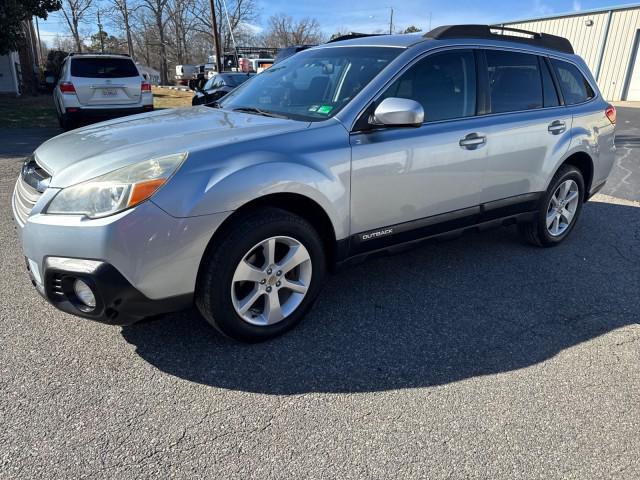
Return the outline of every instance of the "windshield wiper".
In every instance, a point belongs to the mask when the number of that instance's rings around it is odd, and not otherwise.
[[[249,113],[275,118],[288,119],[288,117],[283,115],[268,111],[263,110],[255,107],[239,107],[232,109],[233,111]]]

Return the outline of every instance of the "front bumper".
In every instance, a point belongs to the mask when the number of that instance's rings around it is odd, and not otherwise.
[[[95,320],[119,324],[132,322],[142,318],[180,309],[189,305],[192,299],[201,259],[213,234],[229,213],[183,218],[172,217],[149,200],[134,208],[105,218],[89,219],[80,216],[43,214],[42,210],[56,192],[49,188],[37,202],[23,225],[14,211],[24,253],[35,286],[44,297],[61,310]],[[73,300],[70,288],[72,280],[79,277],[96,290],[95,294],[100,304],[93,313],[80,310]],[[92,260],[102,264],[95,273],[81,273],[51,268],[47,260],[51,257]],[[54,283],[62,285],[64,295],[54,294]]]
[[[116,325],[129,325],[143,319],[164,313],[177,311],[190,307],[193,302],[193,294],[185,294],[167,298],[154,300],[147,297],[134,287],[119,271],[109,264],[102,262],[92,271],[73,271],[57,268],[46,268],[43,278],[38,272],[34,272],[28,260],[27,267],[33,284],[41,295],[56,307],[65,312],[100,322]],[[95,299],[95,307],[89,307],[80,300],[74,290],[73,284],[76,280],[81,280],[90,287]]]

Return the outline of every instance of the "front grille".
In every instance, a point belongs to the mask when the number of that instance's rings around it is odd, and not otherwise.
[[[18,221],[22,225],[24,225],[35,204],[42,194],[29,185],[21,177],[17,179],[13,197],[14,211]]]
[[[48,185],[50,177],[35,161],[32,155],[25,162],[22,168],[21,174],[16,183],[13,196],[13,205],[16,218],[19,224],[23,227],[34,206]]]

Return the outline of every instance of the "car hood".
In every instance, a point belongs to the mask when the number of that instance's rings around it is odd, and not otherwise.
[[[173,153],[200,151],[230,143],[235,143],[308,128],[309,123],[268,117],[205,107],[196,107],[183,109],[164,110],[112,120],[68,132],[48,140],[35,151],[37,163],[52,175],[50,187],[61,188],[88,180],[134,163]],[[217,158],[212,156],[212,161],[224,161]]]

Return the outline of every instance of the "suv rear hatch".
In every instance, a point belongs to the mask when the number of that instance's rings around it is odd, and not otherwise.
[[[76,57],[71,60],[71,80],[74,86],[80,103],[89,106],[103,106],[135,104],[140,102],[142,79],[133,61],[128,58],[106,57],[97,56],[93,57]]]

